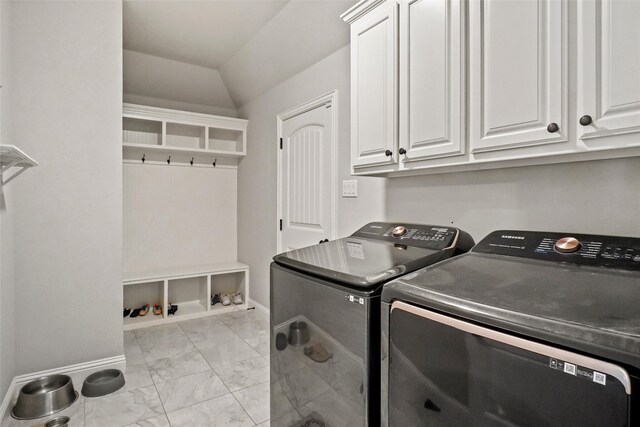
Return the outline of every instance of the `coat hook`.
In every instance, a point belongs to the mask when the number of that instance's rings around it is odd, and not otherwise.
[[[191,161],[190,159],[190,164],[193,165],[194,161],[194,157],[192,157]]]
[[[141,158],[142,163],[144,163],[146,159],[145,156],[146,158],[146,154],[143,154],[142,159]]]
[[[215,166],[216,168],[217,159],[218,158],[214,159],[213,164],[212,162],[214,168]]]
[[[171,156],[169,156],[167,160],[167,164],[170,164],[171,160]]]

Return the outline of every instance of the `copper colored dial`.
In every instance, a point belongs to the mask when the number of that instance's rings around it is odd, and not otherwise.
[[[563,253],[572,253],[577,251],[581,248],[581,244],[576,238],[570,237],[565,237],[556,241],[554,249],[558,252]]]
[[[406,227],[402,226],[398,226],[394,228],[392,232],[393,237],[399,237],[404,235],[407,231]]]

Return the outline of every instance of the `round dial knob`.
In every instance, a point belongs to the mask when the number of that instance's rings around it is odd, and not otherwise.
[[[394,228],[392,232],[393,237],[399,237],[404,235],[407,231],[406,227],[402,226],[398,226]]]
[[[572,253],[577,251],[581,248],[581,244],[576,238],[570,237],[565,237],[556,241],[554,249],[558,252],[563,253]]]

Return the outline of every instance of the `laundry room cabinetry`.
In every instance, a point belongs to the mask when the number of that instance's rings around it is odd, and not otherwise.
[[[396,163],[398,158],[397,139],[397,33],[398,7],[396,1],[388,0],[375,5],[374,9],[353,23],[351,30],[352,45],[351,50],[352,78],[351,82],[352,110],[352,160],[354,167],[391,164]]]
[[[342,15],[343,19],[351,24],[352,106],[352,165],[356,172],[375,166],[380,170],[394,170],[401,164],[424,159],[444,157],[463,153],[465,128],[464,39],[464,13],[462,0],[388,0],[362,2]]]
[[[528,147],[545,145],[530,154],[548,154],[550,147],[568,141],[567,117],[568,113],[567,56],[567,2],[555,0],[524,0],[520,1],[470,1],[469,6],[470,104],[470,148],[472,153],[481,153],[501,150],[517,150]]]
[[[362,0],[341,16],[351,26],[352,94],[352,175],[401,176],[637,156],[640,152],[640,52],[637,41],[640,36],[640,3],[636,1],[501,0]],[[397,16],[394,47],[385,50],[380,37],[375,48],[362,48],[366,33],[382,16]],[[397,133],[391,133],[387,124],[397,123]],[[396,66],[388,72],[390,59]],[[384,67],[379,58],[385,54]]]
[[[640,1],[601,0],[603,1],[577,1],[578,48],[577,101],[576,119],[578,137],[589,150],[599,150],[640,144]]]

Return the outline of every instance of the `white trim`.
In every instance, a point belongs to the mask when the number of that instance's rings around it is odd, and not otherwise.
[[[379,5],[385,2],[385,0],[361,0],[349,9],[339,16],[347,23],[350,24],[356,20],[363,16],[375,8]]]
[[[332,224],[330,232],[330,238],[334,240],[337,236],[337,231],[338,205],[337,201],[338,169],[338,161],[337,157],[338,153],[338,90],[334,90],[295,107],[277,115],[277,134],[276,143],[278,153],[277,158],[277,222],[282,218],[282,196],[281,192],[282,186],[282,151],[279,146],[282,135],[283,122],[287,120],[323,105],[331,105],[331,118],[332,122],[331,143],[332,152],[330,174],[332,183],[330,192],[331,200]],[[279,223],[276,224],[277,246],[277,253],[282,252],[282,234],[279,227]]]
[[[0,407],[0,424],[4,419],[7,411],[11,405],[13,401],[14,390],[19,390],[16,386],[16,377],[14,377],[11,382],[3,399],[2,403]]]
[[[268,315],[270,315],[270,309],[261,304],[256,301],[252,299],[250,299],[248,300],[249,304],[247,305],[255,307],[255,309],[260,311]]]
[[[70,375],[74,374],[83,373],[87,376],[94,372],[105,369],[118,369],[126,373],[126,359],[124,354],[122,355],[61,367],[20,375],[14,377],[5,395],[0,408],[0,421],[4,420],[7,410],[15,404],[18,393],[22,386],[33,380],[47,375],[62,374]],[[82,388],[80,384],[73,384],[76,389]]]

